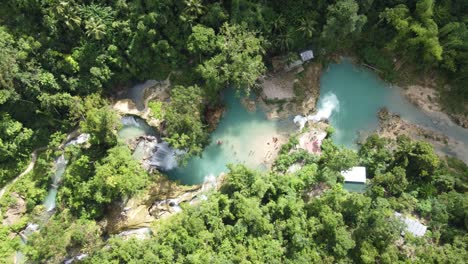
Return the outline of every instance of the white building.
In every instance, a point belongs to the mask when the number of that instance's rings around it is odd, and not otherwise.
[[[366,168],[364,167],[356,166],[358,167],[353,167],[348,170],[341,171],[341,175],[345,178],[344,189],[345,189],[350,192],[359,192],[361,193],[365,191],[366,185]]]
[[[352,183],[361,183],[365,184],[366,182],[366,168],[361,166],[356,166],[358,167],[353,167],[348,170],[341,171],[342,176],[345,178],[345,182]]]

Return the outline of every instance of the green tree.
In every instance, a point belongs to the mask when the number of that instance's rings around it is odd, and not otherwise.
[[[67,256],[83,253],[88,254],[101,246],[101,231],[96,222],[82,219],[78,220],[74,219],[67,210],[55,215],[41,228],[39,232],[33,234],[29,237],[25,252],[29,259],[35,262],[60,263],[64,261]]]
[[[335,4],[331,5],[327,8],[327,21],[323,28],[322,37],[329,43],[342,43],[348,38],[360,32],[367,20],[366,16],[358,14],[359,6],[355,0],[338,0]]]
[[[116,131],[120,128],[121,124],[116,113],[97,95],[91,95],[85,99],[82,106],[77,108],[75,114],[83,118],[80,123],[80,126],[83,132],[91,134],[91,143],[108,147],[114,146],[117,142]]]
[[[442,58],[442,52],[443,50],[439,42],[438,35],[438,27],[432,18],[433,14],[433,0],[425,0],[421,1],[418,1],[416,10],[413,16],[407,6],[403,4],[398,5],[393,8],[386,8],[384,12],[381,13],[380,17],[395,29],[395,34],[392,40],[388,45],[391,50],[405,52],[402,54],[415,58],[422,57],[427,66],[433,65],[436,61],[440,61]]]
[[[171,91],[171,100],[165,112],[165,122],[166,120],[165,132],[167,136],[165,139],[170,145],[177,149],[184,150],[187,152],[188,156],[193,155],[197,155],[201,153],[204,145],[208,142],[208,135],[202,121],[204,107],[203,106],[203,92],[197,85],[188,87],[178,86],[173,87]]]
[[[263,39],[254,33],[246,30],[244,26],[224,24],[221,28],[216,40],[216,49],[214,56],[199,66],[199,70],[202,76],[205,80],[211,96],[217,95],[218,91],[228,85],[230,85],[248,92],[260,75],[266,70],[262,60],[263,48]]]
[[[95,174],[89,182],[89,188],[93,196],[93,200],[100,204],[108,204],[117,198],[126,197],[143,188],[146,184],[148,180],[148,175],[137,161],[133,159],[130,149],[126,146],[117,146],[108,150],[107,156],[96,165]]]

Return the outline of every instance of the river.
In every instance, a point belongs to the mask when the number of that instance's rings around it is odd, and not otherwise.
[[[402,94],[402,88],[391,86],[383,81],[371,71],[354,65],[347,60],[343,60],[343,62],[338,64],[331,64],[323,74],[321,80],[321,96],[318,102],[319,107],[325,103],[327,96],[335,95],[338,102],[338,105],[331,116],[330,121],[331,125],[335,128],[335,133],[333,136],[335,143],[351,148],[357,149],[356,141],[360,131],[368,132],[378,128],[378,118],[377,114],[380,108],[386,107],[392,112],[400,114],[403,119],[415,124],[419,124],[432,130],[446,135],[465,144],[464,152],[458,154],[458,158],[465,160],[467,163],[468,153],[468,130],[456,125],[450,121],[440,119],[434,116],[430,116],[407,100]],[[450,150],[446,150],[446,153],[454,154]]]
[[[378,110],[385,106],[392,112],[400,114],[402,118],[412,123],[418,124],[446,135],[464,144],[462,153],[458,152],[458,158],[465,160],[468,158],[468,130],[456,125],[449,121],[430,116],[412,104],[403,96],[400,88],[391,86],[380,79],[372,71],[353,65],[349,60],[345,60],[338,64],[331,64],[321,77],[321,93],[318,103],[318,112],[308,117],[309,120],[316,121],[328,116],[331,124],[335,129],[333,137],[335,143],[353,149],[357,149],[357,141],[360,132],[370,132],[378,129]],[[160,165],[167,162],[162,159],[176,153],[168,148],[167,144],[159,142],[162,152],[154,156],[161,169],[172,179],[179,181],[183,184],[201,184],[206,177],[218,175],[223,172],[227,172],[227,164],[233,164],[240,163],[255,169],[266,169],[266,159],[272,152],[271,139],[280,135],[286,136],[297,130],[292,118],[281,120],[268,120],[262,110],[258,109],[251,112],[246,109],[242,105],[232,89],[227,89],[223,95],[223,101],[226,106],[226,111],[215,131],[210,135],[211,143],[205,148],[200,157],[191,157],[184,166],[174,166],[174,157],[170,157],[171,166],[164,168]],[[139,136],[145,134],[156,134],[141,121],[128,120],[123,117],[124,129],[118,134],[123,138]],[[132,89],[142,92],[141,86],[136,86]],[[131,93],[136,102],[139,97]],[[445,149],[446,153],[454,154],[451,150]]]

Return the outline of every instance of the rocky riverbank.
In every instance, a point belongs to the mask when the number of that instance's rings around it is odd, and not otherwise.
[[[385,107],[378,112],[379,120],[379,128],[377,132],[380,136],[395,139],[399,136],[404,135],[416,140],[419,140],[427,142],[433,145],[437,153],[443,156],[449,154],[468,162],[466,154],[466,147],[463,142],[458,141],[443,134],[435,132],[422,126],[410,123],[404,120],[397,114],[391,113]]]
[[[465,114],[459,113],[458,114],[452,113],[445,113],[442,107],[439,102],[440,95],[436,89],[432,87],[428,86],[416,85],[409,85],[404,89],[403,93],[408,99],[412,103],[417,106],[430,115],[434,116],[449,123],[454,122],[459,125],[465,128],[468,128],[468,115],[466,112]]]
[[[151,227],[152,223],[160,219],[164,219],[182,211],[183,204],[195,205],[202,200],[206,200],[209,192],[218,190],[221,186],[225,178],[224,174],[217,177],[208,177],[203,184],[199,185],[188,186],[180,185],[172,181],[161,175],[157,176],[156,181],[148,188],[143,192],[133,197],[122,203],[113,205],[100,224],[108,234],[115,234],[125,231],[147,227]]]
[[[148,106],[148,102],[152,100],[163,102],[167,101],[169,98],[169,89],[171,85],[169,78],[167,80],[158,82],[159,81],[154,81],[151,86],[146,87],[142,90],[141,102],[136,102],[131,99],[127,98],[117,100],[112,104],[112,108],[116,111],[121,115],[131,115],[138,116],[145,120],[149,125],[156,128],[161,128],[162,120],[156,118],[152,115],[151,111]],[[143,109],[140,109],[136,106],[139,104],[143,105]]]
[[[315,111],[317,101],[320,94],[320,78],[323,70],[320,62],[310,62],[299,67],[298,69],[287,72],[283,70],[276,72],[270,72],[264,77],[260,79],[260,86],[262,89],[259,98],[255,101],[256,105],[260,107],[266,112],[269,119],[280,118],[285,118],[294,115],[300,114],[307,115]],[[243,104],[249,109],[254,109],[252,105],[252,100],[248,100]]]

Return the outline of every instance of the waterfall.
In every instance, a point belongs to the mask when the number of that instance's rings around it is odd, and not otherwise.
[[[298,124],[301,130],[304,126],[307,121],[317,122],[323,120],[327,120],[331,116],[334,111],[337,112],[339,111],[339,101],[335,94],[331,93],[327,93],[320,102],[318,110],[316,114],[312,115],[304,116],[298,115],[294,117],[294,123]]]
[[[54,174],[52,177],[52,183],[47,196],[46,197],[44,201],[44,205],[47,211],[49,212],[56,208],[56,198],[58,185],[60,184],[62,178],[65,171],[66,167],[68,161],[65,158],[63,154],[62,154],[54,161],[55,167],[56,169]]]
[[[202,192],[205,192],[214,189],[216,190],[217,188],[217,183],[216,176],[213,175],[213,174],[209,174],[211,175],[205,176],[204,181],[202,185]]]
[[[166,171],[171,170],[177,167],[178,165],[178,160],[177,160],[179,156],[185,153],[184,151],[178,150],[171,148],[167,142],[161,141],[163,142],[156,144],[156,149],[150,159],[150,165],[155,167],[163,171]]]
[[[63,177],[68,162],[65,158],[64,154],[63,154],[56,158],[54,162],[55,168],[55,172],[52,178],[52,183],[48,193],[44,201],[44,205],[47,212],[52,211],[56,206],[56,198],[58,186],[59,186]],[[73,145],[82,144],[88,141],[91,135],[84,133],[66,143],[65,146]]]
[[[134,102],[138,110],[141,111],[145,108],[144,100],[145,90],[154,86],[158,84],[159,82],[155,80],[147,80],[146,82],[138,84],[129,89],[128,93],[128,97]]]
[[[176,213],[177,213],[182,211],[182,209],[179,205],[179,203],[177,199],[167,199],[165,200],[159,201],[154,203],[155,206],[165,207],[163,206],[169,207]]]
[[[142,127],[142,123],[140,119],[138,119],[133,116],[124,116],[121,118],[121,122],[123,126],[129,126],[138,127],[138,128]]]
[[[81,134],[77,137],[76,138],[71,140],[67,143],[64,145],[66,146],[80,144],[82,144],[86,142],[90,139],[90,134],[86,133],[82,133],[84,134]]]

